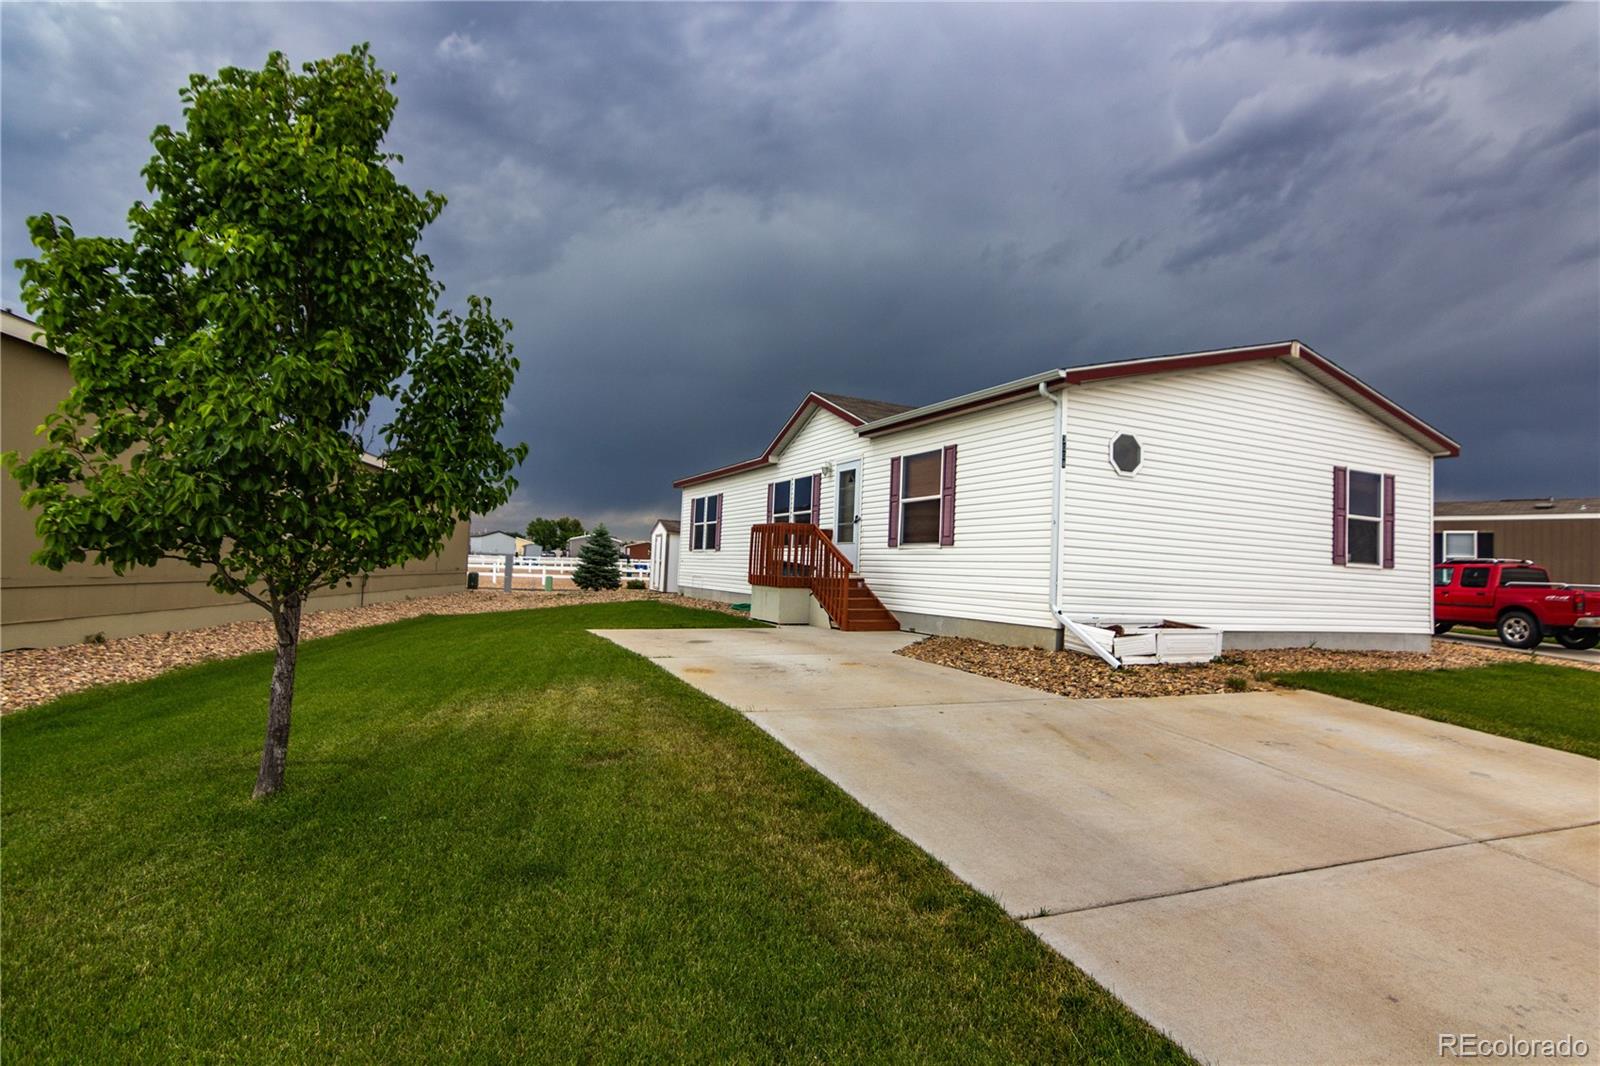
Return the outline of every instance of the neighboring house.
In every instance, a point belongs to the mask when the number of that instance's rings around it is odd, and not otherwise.
[[[7,649],[77,643],[100,633],[109,638],[193,628],[266,617],[260,607],[241,598],[221,595],[205,583],[206,572],[173,560],[117,576],[110,567],[74,562],[58,573],[30,563],[38,546],[33,515],[22,509],[20,486],[8,473],[0,473],[0,636],[0,647]],[[34,322],[5,310],[0,312],[0,399],[0,449],[30,454],[39,442],[33,431],[67,394],[73,383],[66,358],[48,347]],[[467,528],[463,522],[440,555],[372,573],[349,588],[318,591],[307,604],[312,611],[457,591],[466,585]]]
[[[471,533],[469,550],[472,554],[517,555],[533,543],[519,533],[495,530]]]
[[[660,518],[653,526],[649,541],[651,566],[649,576],[649,588],[660,592],[677,593],[679,589],[678,579],[680,524],[676,519]]]
[[[1554,580],[1580,584],[1600,584],[1600,498],[1439,501],[1434,508],[1434,561],[1467,557],[1531,559],[1545,567]]]
[[[646,560],[650,558],[648,541],[631,541],[613,537],[622,557],[638,560]],[[567,541],[566,554],[570,557],[578,557],[584,547],[589,541],[592,534],[585,534],[571,538]]]
[[[811,392],[758,457],[683,479],[678,583],[684,594],[729,600],[751,598],[753,568],[762,586],[806,580],[807,567],[790,567],[776,581],[766,547],[778,533],[761,532],[752,554],[753,527],[786,522],[819,526],[867,587],[905,629],[1059,648],[1067,620],[1170,620],[1223,628],[1227,647],[1298,646],[1418,649],[1428,646],[1432,615],[1430,530],[1434,460],[1459,453],[1456,443],[1298,341],[1054,370],[919,408]]]

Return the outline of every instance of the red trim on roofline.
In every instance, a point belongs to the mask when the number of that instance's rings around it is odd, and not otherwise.
[[[1224,365],[1241,362],[1291,357],[1294,348],[1293,341],[1276,344],[1216,352],[1187,355],[1163,356],[1120,363],[1067,370],[1066,380],[1067,384],[1082,384],[1095,381]]]
[[[1301,343],[1300,348],[1301,359],[1336,380],[1343,385],[1434,442],[1450,457],[1458,457],[1461,453],[1459,444],[1390,400],[1330,360]]]
[[[1037,395],[1037,384],[1031,384],[962,404],[906,419],[877,429],[864,430],[859,435],[868,437],[895,432],[970,411],[979,408],[1002,404],[1027,395]],[[1046,383],[1051,389],[1060,388],[1060,383]]]
[[[1297,361],[1313,368],[1432,442],[1449,457],[1460,456],[1460,445],[1334,363],[1300,342],[1291,341],[1229,350],[1155,357],[1067,370],[1063,378],[1044,383],[1052,391],[1068,386],[1142,375],[1175,372],[1261,360],[1284,360],[1292,365]],[[863,436],[878,436],[964,413],[975,409],[1008,402],[1037,392],[1037,385],[1029,385],[864,431]]]
[[[853,427],[860,427],[865,420],[814,393],[809,393],[796,409],[773,440],[759,457],[677,480],[673,484],[673,488],[683,488],[725,476],[769,465],[773,462],[772,456],[803,417],[810,407],[815,406],[834,415]]]

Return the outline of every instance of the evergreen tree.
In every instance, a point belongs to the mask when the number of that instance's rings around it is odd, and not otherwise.
[[[595,527],[580,553],[579,564],[575,569],[573,576],[574,583],[580,588],[589,591],[619,588],[621,583],[619,568],[621,550],[603,523]]]

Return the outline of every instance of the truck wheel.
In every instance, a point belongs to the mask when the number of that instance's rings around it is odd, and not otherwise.
[[[1600,630],[1581,630],[1573,628],[1560,631],[1555,634],[1556,639],[1563,647],[1574,650],[1586,650],[1594,648],[1600,641]]]
[[[1512,610],[1503,615],[1498,622],[1497,630],[1500,641],[1510,647],[1521,649],[1533,649],[1540,643],[1543,635],[1537,618],[1529,612],[1522,610]]]
[[[1454,627],[1453,623],[1440,622],[1435,624],[1433,629],[1434,635],[1441,636],[1451,631]]]

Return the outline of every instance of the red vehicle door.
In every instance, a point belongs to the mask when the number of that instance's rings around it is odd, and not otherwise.
[[[1493,578],[1495,568],[1488,565],[1458,565],[1452,581],[1447,585],[1442,585],[1437,589],[1436,603],[1452,621],[1493,624],[1495,620]]]

